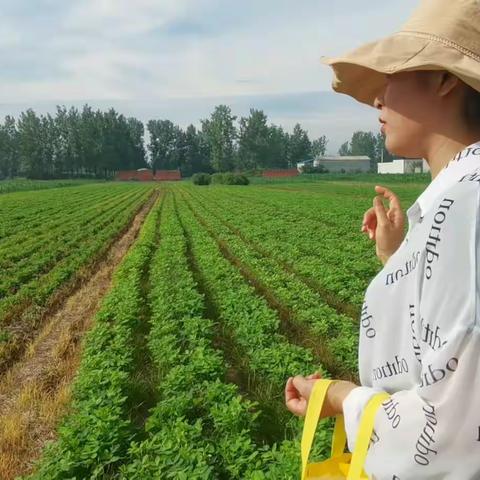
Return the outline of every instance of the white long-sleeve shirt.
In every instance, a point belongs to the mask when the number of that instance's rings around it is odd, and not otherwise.
[[[480,141],[461,151],[446,165],[407,211],[408,231],[402,244],[371,282],[366,291],[360,321],[359,358],[360,386],[352,390],[343,402],[344,414],[349,450],[353,451],[360,417],[368,400],[377,391],[387,391],[392,397],[381,405],[376,415],[373,433],[364,469],[375,480],[443,479],[452,480],[480,479],[480,225]]]

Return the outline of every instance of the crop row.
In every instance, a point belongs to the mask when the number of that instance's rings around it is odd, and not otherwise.
[[[158,401],[146,423],[146,438],[131,444],[125,464],[120,468],[121,477],[131,479],[161,479],[166,478],[213,479],[218,478],[245,479],[248,472],[257,470],[261,452],[252,440],[252,431],[255,427],[256,415],[253,411],[255,405],[241,397],[236,386],[223,382],[227,369],[221,353],[213,348],[215,325],[211,319],[205,317],[204,299],[198,290],[188,264],[186,240],[173,208],[173,200],[170,195],[165,201],[161,223],[161,242],[151,265],[149,302],[151,307],[151,327],[148,343],[159,381],[157,388]]]
[[[276,311],[272,310],[264,298],[256,294],[255,290],[242,276],[238,269],[225,259],[215,242],[185,204],[178,202],[179,216],[191,243],[191,247],[195,262],[217,307],[221,321],[233,332],[236,341],[248,359],[248,364],[252,375],[259,376],[275,385],[280,393],[286,378],[299,372],[312,371],[316,368],[311,350],[290,344],[286,338],[279,333],[280,321]]]
[[[58,439],[46,448],[35,473],[28,478],[41,480],[62,479],[98,479],[107,477],[119,460],[123,458],[132,434],[131,424],[126,407],[134,364],[134,338],[144,300],[142,286],[142,281],[155,247],[156,232],[161,203],[157,202],[147,217],[137,240],[124,259],[115,273],[112,286],[96,316],[94,328],[87,334],[81,364],[73,387],[71,411],[58,430]]]
[[[310,344],[319,355],[322,362],[333,375],[345,377],[355,376],[357,367],[358,333],[358,325],[351,318],[341,314],[326,304],[318,292],[309,288],[293,274],[281,268],[279,264],[269,256],[263,255],[243,241],[214,215],[198,203],[190,203],[185,197],[182,201],[186,202],[197,217],[206,227],[209,232],[233,263],[240,267],[245,277],[264,295],[270,300],[270,304],[279,311],[281,316],[287,324],[286,327],[298,331],[299,341]]]
[[[77,246],[90,237],[95,231],[104,227],[111,223],[112,219],[136,208],[145,197],[145,192],[132,192],[123,198],[109,200],[105,205],[83,212],[79,212],[76,218],[66,220],[62,227],[47,232],[39,237],[31,236],[28,231],[23,232],[27,240],[12,247],[0,248],[0,268],[9,275],[8,281],[0,282],[0,297],[8,293],[10,289],[25,283],[31,278],[46,272],[59,260],[74,253]]]
[[[20,192],[2,196],[0,204],[0,237],[2,244],[8,238],[16,238],[22,240],[23,231],[27,228],[31,232],[36,234],[43,229],[44,225],[48,224],[52,229],[62,224],[64,217],[73,214],[98,202],[102,203],[105,199],[117,197],[134,189],[145,190],[145,186],[120,185],[88,185],[66,189],[55,189],[38,192]]]
[[[130,220],[139,207],[145,202],[149,191],[132,191],[129,197],[118,205],[112,206],[109,210],[97,217],[92,213],[88,221],[80,227],[71,226],[62,236],[58,236],[53,232],[47,247],[41,249],[26,262],[19,262],[10,269],[9,275],[3,276],[0,285],[0,320],[7,316],[11,308],[19,308],[27,302],[37,305],[43,305],[53,291],[72,276],[80,267],[96,256],[118,233]]]
[[[28,191],[49,189],[56,188],[73,187],[87,182],[80,180],[58,180],[54,181],[48,180],[49,181],[41,180],[4,180],[0,182],[0,194],[10,193],[20,191]]]
[[[295,195],[285,194],[277,201],[272,200],[273,195],[256,190],[253,194],[231,195],[222,188],[217,188],[207,196],[191,189],[192,194],[203,202],[224,220],[229,222],[254,244],[259,245],[274,258],[302,277],[307,278],[312,285],[318,284],[320,290],[324,290],[337,301],[332,303],[350,305],[350,311],[358,315],[364,292],[369,280],[378,269],[378,262],[367,239],[361,237],[360,228],[362,213],[355,214],[355,208],[344,214],[338,211],[338,206],[323,199],[321,206],[317,204],[313,214]]]
[[[189,201],[181,189],[165,195],[162,205],[158,201],[148,216],[137,240],[115,273],[113,285],[96,316],[95,327],[86,335],[83,358],[73,388],[71,410],[58,430],[58,439],[47,447],[30,480],[91,479],[203,479],[288,480],[299,475],[301,423],[288,415],[276,416],[275,406],[283,407],[283,387],[288,376],[320,370],[326,378],[331,374],[316,360],[310,348],[293,344],[283,334],[282,313],[262,295],[269,289],[299,325],[313,325],[309,316],[316,315],[318,320],[336,313],[322,303],[318,295],[279,267],[278,263],[260,255],[206,208]],[[144,373],[154,385],[149,411],[133,404],[137,399],[133,379]],[[328,456],[332,422],[326,421],[317,441],[317,455]],[[325,332],[333,334],[336,321],[352,325],[351,319],[332,316]],[[278,425],[273,436],[265,434],[266,421]],[[132,408],[139,410],[145,418],[133,420]],[[265,292],[252,285],[254,279],[266,286]],[[138,342],[139,334],[145,336],[145,352]],[[234,384],[245,374],[248,381]],[[246,276],[243,267],[247,267],[251,277]],[[232,257],[224,255],[227,247]]]
[[[24,260],[37,248],[47,245],[53,236],[62,237],[69,233],[69,229],[82,227],[113,207],[131,198],[133,191],[117,192],[106,189],[103,195],[86,195],[81,204],[70,210],[56,206],[57,212],[37,212],[35,222],[23,220],[19,221],[18,232],[0,240],[0,253],[1,265],[5,268],[19,260]],[[145,192],[139,191],[135,193],[141,195]],[[39,225],[35,226],[36,221]]]
[[[185,231],[195,266],[198,270],[205,288],[213,302],[218,315],[219,329],[222,335],[231,335],[234,343],[232,348],[240,350],[238,357],[243,359],[244,364],[238,367],[247,369],[249,377],[249,388],[253,388],[257,399],[262,407],[275,402],[283,403],[283,390],[286,379],[290,376],[302,373],[306,374],[318,370],[327,379],[331,374],[314,360],[311,350],[291,343],[280,332],[280,320],[276,311],[272,310],[265,299],[256,293],[255,289],[242,276],[238,269],[223,256],[218,246],[203,226],[199,223],[186,204],[179,200],[177,206],[180,220]],[[283,441],[266,452],[262,457],[262,471],[253,472],[251,478],[293,478],[298,475],[299,463],[299,449],[298,436],[301,425],[293,420],[289,425],[284,425],[284,433],[277,439],[292,438]],[[318,443],[318,455],[326,455],[331,433],[331,425],[327,422]],[[271,409],[269,421],[274,424],[284,420],[278,417],[276,411]]]

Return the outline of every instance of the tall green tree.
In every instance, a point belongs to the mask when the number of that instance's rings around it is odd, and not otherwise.
[[[168,169],[174,168],[173,161],[173,156],[178,134],[178,127],[169,120],[151,120],[146,124],[150,135],[150,142],[148,148],[150,152],[151,161],[154,172],[157,170]]]
[[[256,169],[267,166],[271,146],[270,143],[270,130],[267,124],[267,117],[262,110],[251,109],[249,117],[241,117],[240,124],[238,142],[238,167],[241,169]]]
[[[126,153],[127,155],[125,161],[128,169],[136,169],[146,167],[144,139],[145,128],[143,123],[134,117],[131,117],[127,119],[126,125],[128,134],[128,147]]]
[[[326,149],[328,141],[325,135],[324,135],[314,140],[311,144],[311,156],[315,158],[315,157],[324,156],[326,152]]]
[[[237,130],[234,124],[237,117],[232,114],[230,107],[223,105],[217,105],[209,119],[202,120],[202,131],[209,147],[210,155],[210,161],[212,169],[218,172],[222,172],[231,171],[234,167],[235,147],[235,143],[237,136]]]
[[[271,125],[268,132],[268,154],[265,166],[271,168],[287,168],[289,160],[289,142],[290,136],[281,126]]]
[[[303,161],[311,157],[311,143],[309,139],[308,134],[301,126],[298,122],[294,127],[293,132],[289,137],[288,148],[288,166],[293,167],[299,162]]]
[[[10,116],[6,116],[3,124],[0,125],[0,177],[13,177],[17,175],[19,166],[18,163],[18,137],[16,126],[16,122],[14,118]]]
[[[378,139],[371,131],[357,131],[353,133],[350,142],[346,142],[340,147],[339,152],[340,155],[367,156],[370,158],[370,171],[377,171],[378,155],[378,144],[377,146]]]
[[[345,141],[340,147],[338,151],[338,154],[341,156],[347,156],[351,155],[351,153],[349,141]]]
[[[41,134],[42,127],[41,120],[31,108],[21,113],[17,124],[18,136],[18,142],[20,169],[29,177],[39,179],[44,178],[46,167],[43,162],[44,160],[41,145],[39,141]]]
[[[179,165],[183,176],[190,176],[195,173],[202,172],[211,172],[211,169],[209,157],[209,151],[207,143],[202,132],[198,132],[194,125],[189,125],[184,133],[184,148],[183,163]]]

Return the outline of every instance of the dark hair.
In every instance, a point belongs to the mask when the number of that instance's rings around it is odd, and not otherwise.
[[[465,118],[468,126],[475,128],[480,128],[480,92],[468,85],[466,85],[465,100]]]

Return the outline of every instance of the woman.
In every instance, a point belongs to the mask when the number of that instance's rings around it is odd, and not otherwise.
[[[404,216],[397,195],[378,185],[372,208],[365,213],[362,229],[376,244],[376,252],[384,266],[371,282],[365,294],[360,322],[359,361],[360,385],[341,380],[330,386],[321,417],[344,414],[349,450],[353,451],[360,416],[369,398],[376,392],[385,391],[392,396],[377,412],[364,471],[376,480],[409,479],[480,479],[480,264],[480,130],[480,2],[476,0],[424,0],[401,31],[387,38],[356,49],[344,58],[325,60],[335,72],[333,88],[379,110],[387,150],[398,155],[413,158],[425,158],[430,166],[432,181],[407,212],[408,231],[404,239]],[[285,390],[286,405],[296,416],[305,414],[312,385],[319,375],[289,378]],[[385,209],[381,198],[389,199],[389,209]]]

